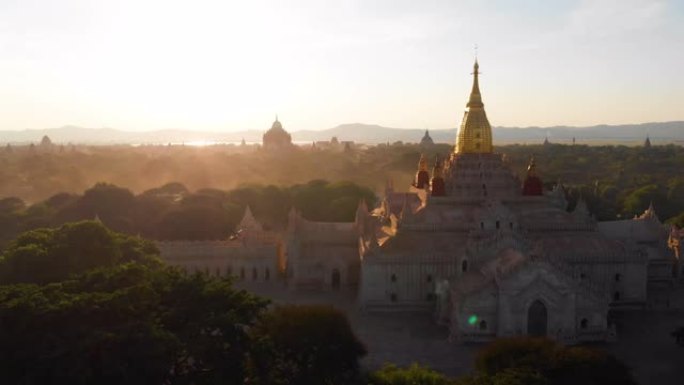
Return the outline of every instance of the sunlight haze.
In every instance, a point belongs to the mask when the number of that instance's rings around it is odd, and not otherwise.
[[[483,99],[493,126],[532,126],[617,124],[683,120],[684,90],[684,6],[682,1],[614,0],[590,1],[354,1],[80,1],[5,0],[0,5],[0,130],[55,127],[70,124],[86,127],[111,127],[126,130],[150,130],[168,128],[221,131],[267,130],[277,112],[286,130],[325,129],[344,123],[359,122],[406,128],[450,128],[458,126],[470,89],[474,47],[477,43]]]

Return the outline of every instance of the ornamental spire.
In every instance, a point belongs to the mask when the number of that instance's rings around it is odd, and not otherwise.
[[[479,87],[479,65],[476,58],[474,65],[472,89],[458,134],[455,153],[492,153],[493,151],[491,127],[486,116]]]
[[[474,65],[473,73],[473,83],[469,101],[467,104],[468,108],[472,107],[476,107],[483,108],[484,107],[481,96],[479,86],[479,65],[476,58]]]

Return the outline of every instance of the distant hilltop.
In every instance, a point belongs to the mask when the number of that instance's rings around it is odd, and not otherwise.
[[[248,142],[260,143],[265,130],[247,130],[235,132],[207,132],[177,129],[171,129],[152,131],[127,131],[110,128],[86,128],[74,126],[66,126],[58,128],[31,129],[16,131],[0,131],[0,143],[23,144],[34,143],[38,144],[46,134],[54,143],[95,144],[151,144],[184,143],[201,141],[216,142],[233,142],[238,143],[243,139]],[[648,135],[655,144],[674,143],[684,143],[684,121],[618,125],[600,125],[584,127],[555,126],[551,127],[493,127],[494,144],[524,143],[531,144],[541,144],[546,137],[550,142],[569,143],[575,138],[577,143],[642,142]],[[284,122],[286,129],[291,132],[293,141],[298,143],[329,140],[333,137],[343,140],[372,144],[401,141],[409,143],[419,142],[426,129],[392,128],[361,123],[343,124],[336,127],[322,130],[305,130],[297,131],[295,127],[290,127]],[[429,130],[430,135],[436,143],[454,143],[457,129],[452,129]]]

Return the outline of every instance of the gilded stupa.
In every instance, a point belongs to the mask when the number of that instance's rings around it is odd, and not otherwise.
[[[493,153],[492,136],[492,131],[485,112],[479,87],[479,65],[476,59],[474,64],[473,79],[473,84],[469,100],[467,104],[458,134],[455,150],[456,153]]]

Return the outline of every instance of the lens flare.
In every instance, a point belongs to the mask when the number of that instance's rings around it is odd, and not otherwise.
[[[468,323],[471,325],[475,325],[477,323],[478,319],[479,318],[475,315],[471,315],[468,319]]]

